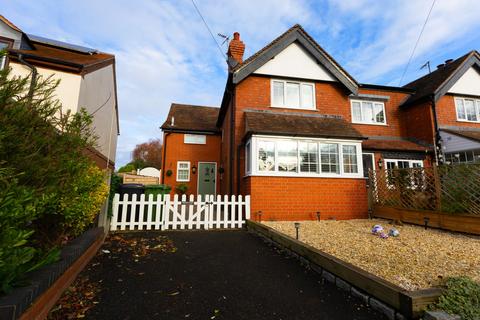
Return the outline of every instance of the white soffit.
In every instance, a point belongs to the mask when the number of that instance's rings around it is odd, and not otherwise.
[[[448,92],[449,93],[459,94],[474,95],[480,96],[480,76],[479,72],[472,67],[470,67],[460,79],[452,86]]]
[[[272,75],[272,76],[287,77],[316,80],[329,81],[337,81],[324,66],[320,65],[313,56],[309,53],[300,45],[294,42],[287,47],[281,52],[254,72],[255,74]]]

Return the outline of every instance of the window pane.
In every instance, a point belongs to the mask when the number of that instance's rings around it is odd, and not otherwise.
[[[382,104],[376,103],[374,106],[374,110],[375,122],[379,123],[383,123],[385,122],[384,109],[384,105]]]
[[[300,162],[300,171],[305,172],[318,173],[318,147],[317,143],[311,143],[299,142]]]
[[[363,171],[364,177],[368,178],[369,172],[370,170],[374,170],[374,158],[373,154],[364,154],[366,153],[362,154],[363,164]]]
[[[320,144],[321,166],[321,172],[328,173],[339,173],[339,165],[338,144]]]
[[[280,141],[277,143],[278,153],[278,170],[282,172],[297,172],[297,163],[298,159],[297,150],[297,141]]]
[[[6,59],[6,57],[2,55],[1,57],[0,55],[0,70],[4,68]],[[1,54],[3,50],[8,47],[8,44],[1,42],[0,43],[0,52]]]
[[[286,106],[288,107],[295,108],[299,108],[300,106],[300,87],[299,83],[295,83],[287,82],[286,87]]]
[[[466,116],[467,120],[472,121],[477,121],[477,119],[474,101],[475,100],[465,99],[464,102]]]
[[[313,89],[313,85],[307,84],[302,84],[301,87],[302,92],[300,93],[302,94],[301,99],[301,103],[302,108],[305,108],[314,109]]]
[[[362,105],[362,111],[363,121],[366,122],[370,123],[374,122],[374,118],[373,105],[371,102],[363,102]]]
[[[282,82],[274,81],[273,84],[273,105],[276,106],[284,106],[284,83]]]
[[[270,141],[258,141],[258,170],[261,171],[274,171],[275,167],[275,143]]]
[[[251,170],[251,142],[247,143],[245,151],[246,165],[246,171],[248,174]]]
[[[456,105],[457,115],[458,119],[465,120],[466,120],[464,104],[463,103],[463,99],[455,99]]]
[[[358,102],[352,102],[352,120],[356,122],[360,122],[362,121],[361,114],[361,104]]]
[[[357,155],[356,150],[356,146],[350,145],[344,145],[342,148],[343,156],[343,160],[344,172],[347,173],[358,173]]]

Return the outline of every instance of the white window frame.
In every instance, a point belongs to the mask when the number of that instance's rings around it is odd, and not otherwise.
[[[245,144],[245,171],[246,175],[250,175],[252,171],[252,148],[252,144],[250,140]],[[250,163],[250,167],[249,165]]]
[[[251,144],[251,172],[246,172],[246,176],[270,176],[293,177],[307,177],[330,178],[356,178],[363,179],[363,173],[362,150],[361,141],[355,140],[344,140],[302,137],[283,137],[259,135],[253,135],[249,141]],[[278,143],[289,141],[297,141],[297,172],[287,172],[278,170],[278,148],[275,146],[275,167],[274,171],[260,171],[258,168],[258,140]],[[318,173],[300,171],[300,150],[298,147],[298,142],[308,142],[321,144],[324,143],[338,144],[338,158],[339,156],[338,164],[340,169],[338,173],[333,173],[321,172],[320,151],[320,146],[318,146]],[[348,173],[344,172],[343,159],[343,145],[352,145],[356,147],[357,164],[358,172],[356,173]]]
[[[277,108],[281,108],[301,110],[316,110],[316,93],[315,95],[316,90],[314,82],[308,82],[294,81],[278,79],[271,79],[271,107]],[[286,106],[286,87],[287,83],[292,83],[299,84],[299,97],[300,95],[299,107]],[[309,108],[302,107],[302,85],[307,85],[312,86],[313,91],[312,94],[313,105]],[[284,100],[283,98],[284,104],[282,105],[278,105],[274,104],[274,82],[282,82],[284,86],[283,85],[284,91]]]
[[[206,135],[196,134],[184,134],[184,144],[198,144],[203,145],[201,144],[206,144],[206,139],[207,139]]]
[[[386,126],[387,124],[387,118],[385,106],[385,103],[381,101],[368,100],[354,99],[350,99],[351,111],[351,115],[352,123],[359,124],[375,125]],[[384,120],[383,122],[377,122],[363,121],[363,107],[363,103],[371,103],[374,111],[375,105],[376,104],[378,104],[382,105]],[[354,120],[353,111],[353,104],[355,103],[360,103],[360,116],[361,120],[360,121]]]
[[[419,160],[403,159],[384,159],[384,164],[385,170],[389,170],[387,168],[387,162],[394,163],[397,169],[401,169],[398,166],[398,162],[408,162],[409,164],[409,168],[413,168],[412,165],[412,164],[416,163],[421,165],[419,166],[423,168],[423,160]]]
[[[6,67],[7,63],[8,55],[4,55],[6,56],[0,56],[0,70],[4,69]],[[0,43],[4,44],[7,46],[3,48],[0,48],[0,52],[1,51],[6,49],[7,50],[12,47],[11,46],[12,44],[8,41],[9,40],[5,41],[1,39],[0,38]]]
[[[190,174],[191,168],[190,161],[177,161],[177,165],[176,180],[178,182],[190,182]],[[180,179],[179,176],[179,171],[182,170],[188,170],[188,178],[186,179]],[[188,166],[188,168],[186,169],[184,168],[180,169],[180,165],[182,164],[187,164]]]
[[[362,163],[363,161],[363,157],[364,153],[366,155],[370,155],[372,160],[372,169],[375,173],[376,169],[376,164],[375,157],[375,153],[371,152],[363,152],[362,155]],[[368,179],[368,175],[367,177],[365,177],[363,178]],[[363,162],[362,164],[362,170],[363,168]]]
[[[476,98],[463,97],[459,96],[454,96],[454,102],[455,106],[456,118],[458,122],[479,123],[480,123],[480,99]],[[465,100],[473,100],[474,104],[475,112],[477,120],[476,121],[467,119],[467,115],[465,107]],[[457,100],[461,100],[463,101],[463,105],[465,117],[465,119],[463,119],[459,118],[459,114],[458,109]]]

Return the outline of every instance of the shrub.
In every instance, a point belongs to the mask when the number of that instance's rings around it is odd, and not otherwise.
[[[476,320],[480,319],[480,284],[467,277],[455,277],[447,279],[446,290],[439,299],[439,300],[431,309],[440,309],[450,314],[460,315],[463,320]]]
[[[180,194],[181,195],[185,194],[188,189],[188,185],[183,183],[179,184],[175,187],[176,192]]]
[[[2,170],[0,174],[1,185],[0,196],[0,291],[4,292],[24,279],[25,274],[58,257],[56,248],[70,238],[79,234],[93,221],[107,194],[107,189],[104,175],[85,154],[86,148],[94,147],[96,139],[91,127],[92,117],[83,109],[74,114],[68,111],[63,111],[61,105],[54,95],[58,82],[49,77],[45,78],[40,77],[35,81],[31,90],[29,77],[10,77],[10,69],[2,69],[0,73],[0,166]]]

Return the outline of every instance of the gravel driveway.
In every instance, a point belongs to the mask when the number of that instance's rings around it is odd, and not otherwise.
[[[80,303],[86,306],[90,301],[91,307],[85,307],[85,318],[90,319],[309,319],[383,319],[383,316],[370,309],[355,298],[328,283],[323,283],[318,275],[301,267],[298,261],[288,258],[267,245],[259,238],[244,231],[189,231],[191,232],[135,233],[111,236],[79,278],[84,280],[80,286],[88,288],[89,301]],[[50,319],[65,318],[65,310],[59,304]],[[66,308],[73,303],[68,293],[61,302]],[[77,297],[82,290],[78,288],[73,290]],[[93,284],[98,290],[91,290]]]

